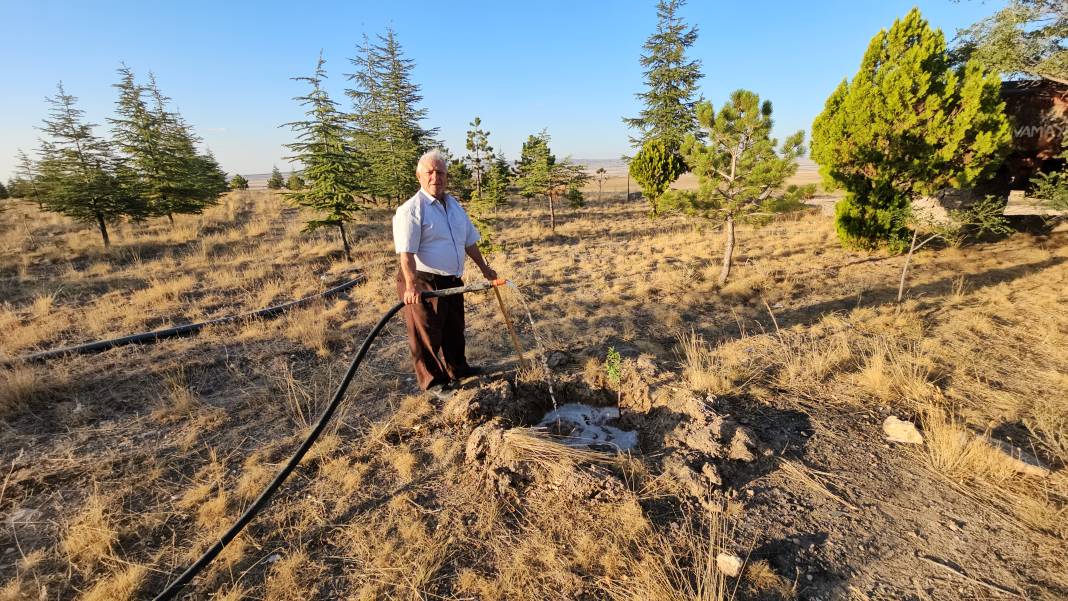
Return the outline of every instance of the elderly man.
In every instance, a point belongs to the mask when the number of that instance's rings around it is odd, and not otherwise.
[[[487,265],[476,244],[480,239],[479,233],[456,198],[446,193],[447,181],[447,166],[441,151],[432,150],[421,157],[417,165],[416,174],[421,187],[417,193],[398,208],[393,219],[395,249],[401,258],[397,280],[398,295],[405,303],[405,318],[415,374],[420,387],[440,399],[445,400],[456,393],[450,382],[479,372],[468,364],[465,353],[464,326],[464,303],[462,294],[420,301],[420,292],[462,286],[465,256],[471,257],[486,279],[497,279],[497,273]]]

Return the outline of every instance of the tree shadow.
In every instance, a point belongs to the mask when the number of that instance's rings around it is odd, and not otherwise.
[[[807,325],[819,320],[825,314],[840,311],[848,311],[860,306],[868,306],[881,305],[896,302],[897,287],[892,285],[865,290],[860,293],[820,302],[782,313],[776,313],[776,319],[781,327],[793,325]],[[969,288],[972,293],[1033,274],[1038,271],[1051,268],[1062,264],[1067,260],[1063,257],[1051,257],[1041,261],[1012,266],[973,274],[961,273],[968,280]],[[913,298],[943,294],[954,285],[959,275],[922,283],[906,288],[906,295]]]

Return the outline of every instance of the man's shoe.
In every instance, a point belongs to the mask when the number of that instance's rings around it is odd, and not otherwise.
[[[466,378],[480,375],[484,373],[484,368],[480,366],[468,366],[468,368],[464,370],[457,372],[455,380],[458,380]]]
[[[446,384],[436,384],[429,387],[426,392],[441,401],[446,401],[453,397],[456,393],[456,390]]]

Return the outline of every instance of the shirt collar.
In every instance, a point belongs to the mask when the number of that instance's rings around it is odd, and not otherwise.
[[[420,192],[428,202],[441,202],[431,194],[424,189],[420,187]],[[447,192],[444,195],[444,201],[448,202],[447,201],[449,196]],[[444,204],[444,202],[441,203]]]

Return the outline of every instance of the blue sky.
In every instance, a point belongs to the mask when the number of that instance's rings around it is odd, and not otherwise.
[[[12,174],[17,148],[36,149],[44,102],[61,79],[93,122],[103,124],[114,108],[116,68],[124,61],[141,77],[153,70],[161,86],[229,172],[264,173],[274,164],[287,170],[284,145],[292,133],[277,126],[302,114],[293,98],[306,90],[290,77],[310,74],[321,48],[327,61],[328,90],[347,108],[345,76],[363,34],[375,35],[393,26],[408,58],[415,60],[414,80],[422,86],[428,126],[437,127],[450,150],[462,153],[467,125],[476,114],[491,133],[491,143],[514,160],[525,137],[547,127],[557,156],[612,158],[631,152],[622,116],[635,116],[641,107],[634,94],[644,88],[638,59],[643,43],[655,27],[655,1],[427,2],[199,2],[121,1],[69,2],[0,0],[4,89],[0,97],[0,179]],[[702,95],[718,106],[734,88],[748,88],[773,101],[777,136],[808,128],[839,80],[852,76],[871,37],[915,5],[951,40],[956,30],[994,12],[1003,2],[933,0],[920,2],[861,0],[816,2],[692,0],[680,13],[700,31],[690,55],[703,61]]]

